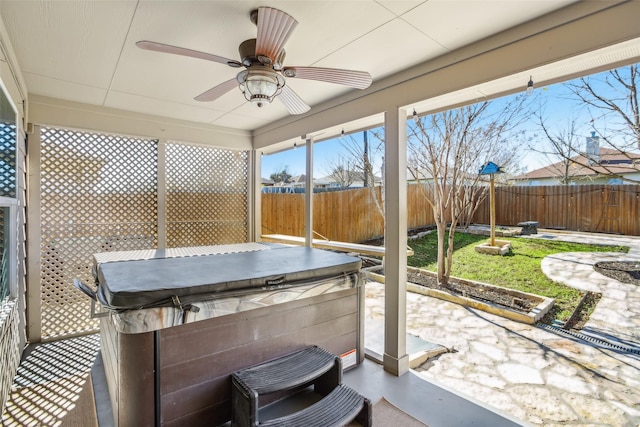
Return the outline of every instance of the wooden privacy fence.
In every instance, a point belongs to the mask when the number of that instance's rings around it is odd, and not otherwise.
[[[315,237],[325,237],[330,240],[349,242],[360,242],[382,236],[384,232],[384,222],[376,206],[371,190],[365,188],[348,190],[337,192],[314,193],[314,208],[313,217]],[[296,236],[304,236],[304,194],[262,194],[262,234],[282,234]],[[419,185],[409,185],[407,193],[408,228],[415,228],[434,223],[432,211],[421,191],[429,191],[425,186],[421,189]],[[376,197],[381,200],[381,188],[376,187]]]
[[[500,187],[496,189],[496,223],[502,225],[515,225],[519,222],[530,220],[538,221],[540,227],[592,232],[599,232],[632,235],[640,235],[640,185],[593,185],[564,186]],[[473,219],[474,223],[489,223],[489,202],[488,197],[477,211]]]
[[[383,223],[382,218],[378,213],[372,195],[368,189],[358,189],[336,192],[314,193],[314,201],[313,220],[316,237],[325,237],[330,240],[349,242],[360,242],[383,234]],[[295,236],[304,236],[304,216],[305,206],[303,193],[297,194],[262,194],[262,234],[281,234]]]
[[[640,235],[640,185],[581,185],[568,186],[521,187],[517,186],[501,187],[496,188],[496,221],[497,225],[514,226],[523,221],[532,220],[538,221],[541,227],[581,231],[613,233],[631,235]],[[357,189],[344,191],[314,194],[314,232],[331,240],[350,242],[359,242],[382,236],[384,224],[378,212],[369,189]],[[304,236],[304,194],[262,194],[262,234],[283,234],[297,236]],[[423,194],[429,188],[422,185],[410,184],[407,188],[407,204],[408,228],[415,228],[434,224],[433,214]],[[473,218],[474,223],[489,224],[489,197],[480,205]],[[376,196],[380,198],[380,189],[376,188]]]

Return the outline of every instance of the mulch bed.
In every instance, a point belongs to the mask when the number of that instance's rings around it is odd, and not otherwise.
[[[433,289],[451,293],[455,295],[493,304],[509,308],[516,311],[524,313],[528,313],[540,303],[540,299],[523,295],[514,296],[510,290],[483,286],[482,284],[471,284],[450,278],[447,286],[442,286],[438,283],[437,278],[433,275],[411,271],[407,271],[407,281],[415,284]],[[384,274],[382,268],[375,273]]]
[[[528,313],[540,303],[540,299],[534,298],[530,298],[525,295],[516,297],[506,290],[502,290],[499,288],[487,287],[480,284],[471,284],[464,282],[458,281],[454,278],[449,279],[447,286],[441,286],[438,282],[436,276],[409,271],[407,274],[407,281],[430,288],[452,293],[459,296],[473,299],[505,307],[523,313]]]
[[[597,262],[594,266],[595,271],[599,272],[599,273],[624,283],[640,285],[640,261],[604,261],[602,262]]]

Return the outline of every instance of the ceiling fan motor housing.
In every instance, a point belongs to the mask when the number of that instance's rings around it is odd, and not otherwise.
[[[258,62],[255,54],[256,48],[256,38],[246,40],[239,45],[239,52],[242,64],[246,67],[250,66],[254,63]]]

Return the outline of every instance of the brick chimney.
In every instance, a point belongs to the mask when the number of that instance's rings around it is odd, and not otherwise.
[[[589,166],[593,166],[600,163],[600,156],[599,137],[597,136],[595,131],[591,132],[591,136],[586,138],[586,143],[585,156],[587,157]]]

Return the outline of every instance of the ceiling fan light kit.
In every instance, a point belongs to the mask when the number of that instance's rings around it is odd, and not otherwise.
[[[240,61],[234,60],[203,52],[161,43],[144,40],[135,43],[141,49],[202,59],[220,63],[236,68],[245,67],[235,78],[224,82],[195,97],[196,101],[207,102],[214,101],[237,86],[248,101],[260,107],[270,103],[277,96],[291,114],[303,114],[311,109],[286,83],[286,78],[295,78],[328,82],[365,90],[373,80],[368,72],[314,67],[297,66],[284,68],[285,51],[284,46],[298,23],[293,17],[277,9],[262,6],[250,13],[250,18],[257,26],[257,37],[243,42],[239,45]]]
[[[246,70],[242,71],[236,76],[239,83],[239,88],[247,100],[255,104],[259,107],[263,106],[265,102],[270,104],[274,97],[280,94],[285,84],[285,79],[278,73],[266,66],[254,66]]]

